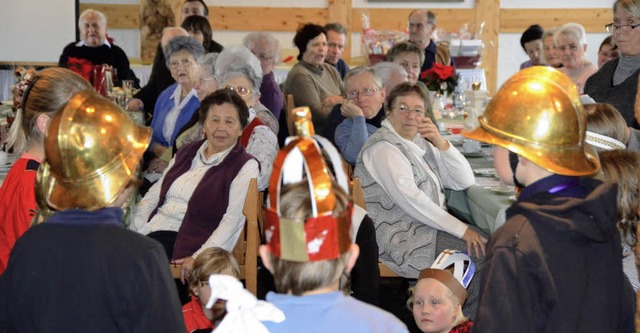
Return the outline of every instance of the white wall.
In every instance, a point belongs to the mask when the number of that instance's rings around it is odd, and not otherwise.
[[[75,39],[75,0],[58,0],[54,1],[48,0],[3,0],[0,14],[0,61],[35,62],[57,62],[64,46]]]

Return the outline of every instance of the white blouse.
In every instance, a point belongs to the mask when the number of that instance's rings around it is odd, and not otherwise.
[[[142,234],[148,234],[157,231],[178,231],[186,213],[188,203],[196,187],[210,168],[221,163],[234,146],[212,156],[205,160],[204,153],[209,143],[205,141],[198,151],[192,162],[191,168],[175,180],[167,192],[164,204],[158,210],[151,220],[147,222],[149,217],[158,204],[162,183],[167,171],[174,165],[175,159],[171,160],[161,179],[154,184],[135,208],[133,218],[133,228]],[[220,247],[226,250],[231,251],[235,245],[244,226],[245,218],[242,212],[250,180],[258,177],[258,163],[252,159],[246,162],[232,182],[229,191],[229,204],[218,226],[201,247],[191,256],[195,258],[202,250],[212,247]]]
[[[362,160],[366,169],[378,184],[380,184],[399,207],[417,220],[439,230],[445,231],[461,239],[469,226],[447,212],[445,204],[445,197],[443,193],[438,193],[438,202],[434,202],[427,194],[420,190],[416,184],[410,162],[397,147],[388,142],[378,142],[362,152]],[[415,155],[420,162],[418,166],[423,168],[429,177],[439,188],[441,183],[444,187],[456,190],[466,189],[475,183],[473,172],[468,162],[460,152],[452,145],[445,151],[441,151],[428,142],[417,134],[413,141],[406,140],[399,135],[388,120],[383,120],[382,125],[390,130],[401,139],[403,144]],[[438,160],[440,177],[434,173],[423,159],[426,149],[431,149]]]

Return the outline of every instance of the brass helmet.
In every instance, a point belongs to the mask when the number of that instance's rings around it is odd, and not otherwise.
[[[553,173],[570,176],[594,175],[601,167],[594,149],[585,143],[586,117],[576,85],[565,75],[551,67],[535,66],[520,71],[506,81],[487,107],[483,115],[478,118],[479,125],[476,129],[462,132],[462,135],[468,138],[501,146],[532,161],[539,166]]]
[[[46,159],[37,172],[36,187],[40,206],[44,201],[49,206],[57,210],[77,208],[87,210],[96,210],[113,203],[135,175],[139,162],[151,139],[151,129],[136,124],[129,116],[113,103],[89,90],[85,90],[74,95],[69,101],[51,120],[45,138],[45,153]]]

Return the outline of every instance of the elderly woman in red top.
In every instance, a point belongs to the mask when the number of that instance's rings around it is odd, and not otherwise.
[[[183,277],[187,276],[192,268],[194,258],[205,249],[211,247],[220,247],[231,252],[240,235],[245,221],[242,210],[250,179],[258,176],[259,167],[257,162],[240,144],[239,139],[248,122],[248,108],[240,96],[229,89],[222,89],[204,98],[198,111],[205,135],[205,139],[187,144],[180,148],[159,181],[154,184],[136,208],[134,215],[134,227],[141,233],[160,241],[165,247],[168,257],[177,263],[183,263]]]

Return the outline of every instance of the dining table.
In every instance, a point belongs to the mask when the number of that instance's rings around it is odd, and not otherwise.
[[[515,194],[513,186],[509,186],[501,183],[495,171],[493,163],[493,146],[477,142],[481,149],[477,151],[465,151],[463,146],[465,142],[470,142],[474,140],[466,139],[461,134],[455,134],[445,131],[445,136],[455,148],[459,149],[471,166],[476,180],[474,185],[464,190],[457,191],[453,190],[446,190],[447,199],[446,203],[449,210],[452,214],[465,222],[476,226],[489,234],[494,232],[505,223],[505,212],[510,205],[515,202]]]

